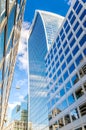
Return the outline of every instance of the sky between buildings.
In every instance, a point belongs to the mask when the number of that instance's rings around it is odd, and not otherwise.
[[[33,19],[34,15],[36,9],[41,10],[43,10],[55,13],[61,15],[65,17],[68,10],[70,6],[72,0],[27,0],[26,2],[26,6],[24,16],[24,20],[22,29],[20,42],[16,65],[14,75],[12,86],[9,99],[9,114],[15,105],[20,103],[26,95],[28,92],[28,78],[27,74],[28,68],[27,69],[28,64],[27,59],[27,51],[28,35],[28,31]],[[20,88],[21,89],[16,89],[16,88]]]

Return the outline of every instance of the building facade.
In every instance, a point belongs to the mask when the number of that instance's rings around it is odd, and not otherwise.
[[[8,101],[11,85],[15,64],[16,58],[18,47],[20,35],[21,28],[23,17],[25,2],[25,0],[0,0],[0,124],[1,130],[3,129],[7,107]]]
[[[45,58],[47,80],[48,96],[48,108],[49,114],[48,112],[49,125],[49,129],[52,130],[86,130],[86,0],[74,0],[72,4],[59,31],[56,39],[54,43],[47,54]]]
[[[50,13],[45,11],[41,11],[37,10],[35,13],[34,19],[30,30],[31,31],[30,34],[28,42],[28,70],[29,94],[29,122],[31,122],[32,126],[32,130],[48,130],[48,117],[47,100],[47,93],[46,82],[45,65],[44,58],[46,54],[50,47],[50,46],[54,39],[58,30],[56,32],[55,28],[59,28],[63,20],[63,17],[60,16],[55,14]]]

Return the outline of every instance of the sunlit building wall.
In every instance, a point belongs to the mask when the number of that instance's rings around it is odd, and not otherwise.
[[[32,130],[48,130],[48,117],[47,100],[47,95],[46,80],[45,69],[45,65],[44,58],[46,54],[49,49],[50,45],[51,45],[55,38],[59,28],[64,18],[58,15],[43,11],[36,10],[34,18],[30,31],[31,31],[30,34],[28,42],[28,59],[29,63],[28,68],[29,88],[29,120],[32,124]],[[55,29],[56,27],[57,29],[57,30]]]
[[[47,81],[48,95],[48,108],[49,114],[48,112],[49,125],[49,129],[52,130],[86,130],[86,0],[74,0],[72,4],[61,27],[59,31],[56,39],[50,50],[47,54],[45,58],[46,68]]]
[[[24,10],[25,0],[0,0],[0,124],[1,130],[3,129],[7,107],[8,101],[11,85],[12,80],[13,76],[14,69],[16,58],[18,47],[20,35],[20,33],[23,17]]]

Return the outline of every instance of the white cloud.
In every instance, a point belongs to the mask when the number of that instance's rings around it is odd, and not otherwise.
[[[16,88],[18,85],[20,88],[24,86],[26,85],[24,84],[28,84],[28,79],[24,79],[22,80],[18,80],[16,84]]]
[[[26,22],[23,22],[21,33],[20,42],[19,41],[18,55],[17,64],[20,70],[25,70],[27,73],[27,67],[28,63],[27,56],[27,46],[29,34],[30,23]]]
[[[72,4],[74,0],[65,0],[69,6],[70,5]]]
[[[14,102],[12,103],[8,103],[8,109],[12,110],[16,105],[20,105],[20,102]]]

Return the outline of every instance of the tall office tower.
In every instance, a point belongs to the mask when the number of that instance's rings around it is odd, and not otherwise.
[[[50,50],[47,54],[45,58],[46,67],[47,81],[48,93],[49,101],[48,99],[49,117],[48,115],[49,121],[49,129],[52,130],[86,130],[86,0],[74,0],[72,4],[62,25],[59,31],[56,39]]]
[[[20,35],[20,33],[23,17],[24,10],[25,0],[0,0],[0,124],[1,130],[3,129],[3,127],[5,119],[6,112],[8,101],[11,85],[15,64],[16,58],[18,47]]]
[[[59,29],[60,26],[64,18],[58,15],[43,11],[37,11],[36,10],[35,15],[31,28],[31,32],[29,37],[28,46],[28,54],[29,68],[28,72],[29,84],[29,121],[30,121],[32,125],[32,129],[35,130],[48,130],[48,119],[47,102],[47,91],[46,84],[45,69],[45,65],[44,58],[49,48],[49,47],[53,41],[58,31],[58,30],[55,30],[55,28]]]

